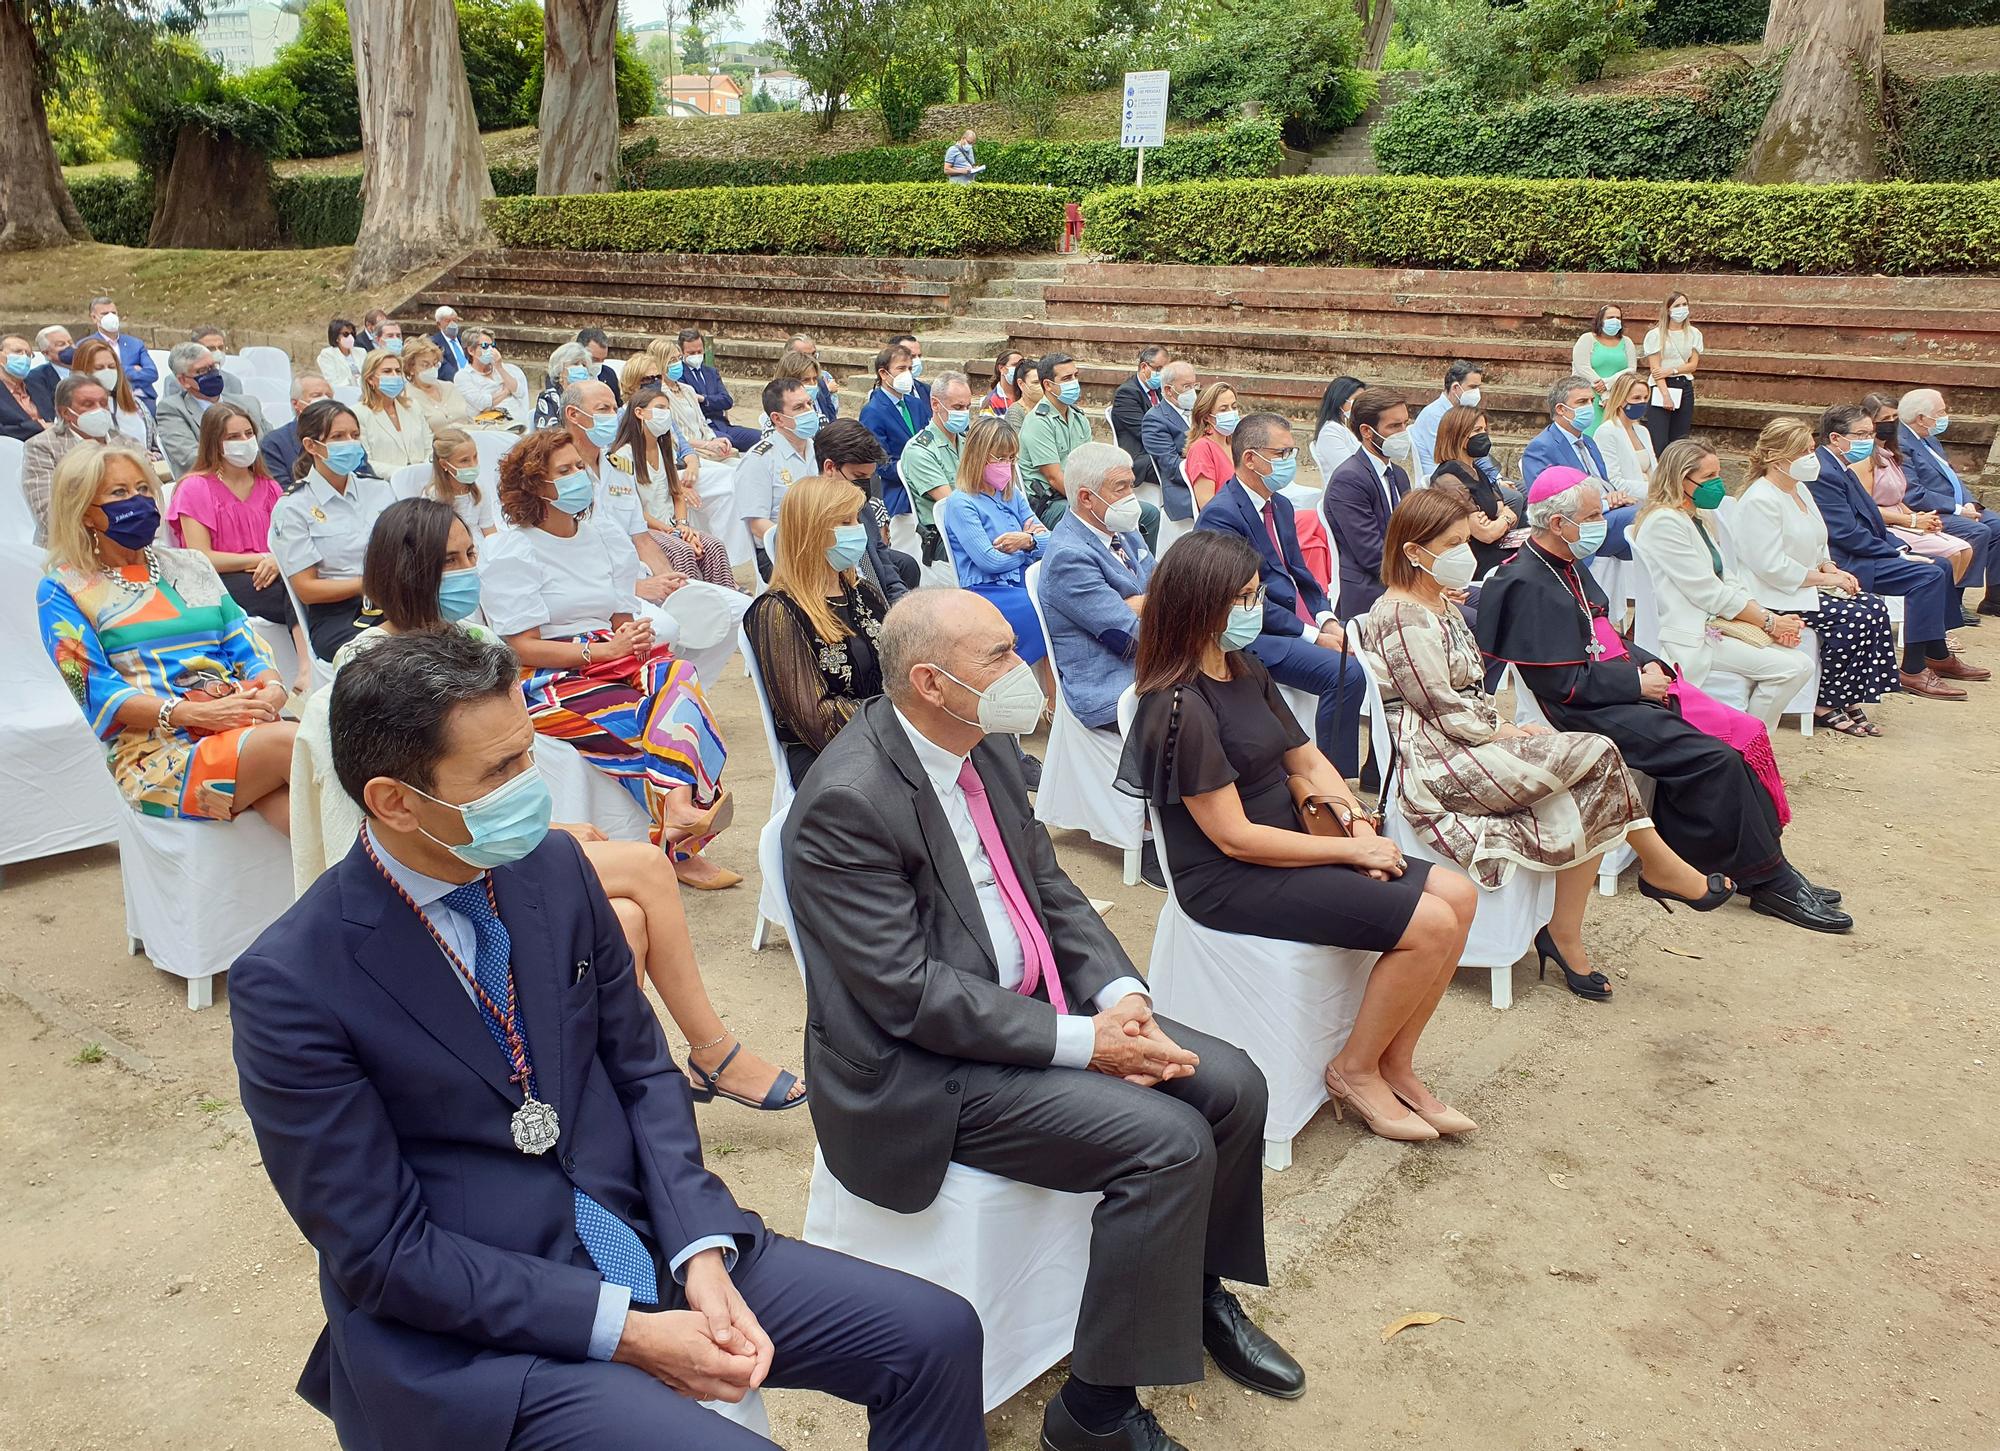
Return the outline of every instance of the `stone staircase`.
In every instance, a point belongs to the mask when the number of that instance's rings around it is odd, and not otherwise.
[[[1382,119],[1404,91],[1422,79],[1413,73],[1387,73],[1381,76],[1376,98],[1352,124],[1314,148],[1303,169],[1309,174],[1370,176],[1379,174],[1369,142],[1369,134],[1375,123]]]

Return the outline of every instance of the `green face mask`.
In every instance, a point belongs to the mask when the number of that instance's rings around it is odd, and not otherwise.
[[[1707,480],[1697,485],[1693,492],[1692,501],[1697,509],[1708,511],[1716,509],[1724,500],[1726,493],[1723,481],[1720,477]]]

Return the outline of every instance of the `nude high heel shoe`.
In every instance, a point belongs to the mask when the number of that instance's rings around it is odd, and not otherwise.
[[[1427,1111],[1411,1103],[1409,1099],[1397,1092],[1397,1099],[1442,1136],[1471,1132],[1478,1128],[1477,1123],[1462,1113],[1447,1105],[1439,1110]]]
[[[1406,1113],[1396,1117],[1378,1119],[1357,1096],[1335,1068],[1330,1063],[1325,1072],[1325,1081],[1333,1100],[1337,1122],[1343,1121],[1343,1107],[1352,1108],[1365,1127],[1377,1136],[1400,1142],[1427,1142],[1440,1137],[1439,1132],[1414,1113]]]

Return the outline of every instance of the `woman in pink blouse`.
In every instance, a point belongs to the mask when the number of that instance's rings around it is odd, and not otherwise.
[[[310,687],[311,646],[293,611],[267,540],[272,513],[283,489],[264,469],[256,426],[247,411],[220,399],[203,415],[194,470],[174,488],[166,513],[176,544],[205,554],[235,601],[247,615],[289,626],[299,653],[300,675],[293,688],[302,692]]]
[[[1911,510],[1904,501],[1908,483],[1897,442],[1898,399],[1885,394],[1869,394],[1862,400],[1877,428],[1877,444],[1873,456],[1859,465],[1851,465],[1877,505],[1887,527],[1898,542],[1919,556],[1943,558],[1951,568],[1955,585],[1963,580],[1973,559],[1974,547],[1969,540],[1945,533],[1936,513]]]
[[[1192,493],[1197,515],[1220,488],[1232,480],[1235,474],[1230,439],[1240,418],[1234,391],[1228,384],[1214,383],[1207,388],[1197,402],[1191,416],[1191,428],[1185,454],[1185,471]]]

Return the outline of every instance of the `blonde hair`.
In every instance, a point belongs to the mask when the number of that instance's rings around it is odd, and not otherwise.
[[[1614,410],[1606,416],[1620,418],[1628,425],[1635,428],[1643,427],[1643,423],[1636,423],[1623,417],[1623,408],[1630,400],[1629,396],[1634,385],[1644,383],[1649,385],[1648,398],[1650,402],[1650,388],[1649,375],[1635,367],[1620,373],[1611,381],[1606,394],[1606,402]]]
[[[1019,460],[1018,430],[1007,420],[996,415],[989,415],[972,422],[962,448],[955,479],[956,489],[975,494],[984,488],[984,469],[988,463],[998,460]],[[1015,486],[1019,485],[1018,463]]]
[[[816,390],[819,384],[820,366],[816,357],[810,357],[794,348],[789,347],[780,355],[774,376],[779,379],[793,379],[805,385],[809,391]]]
[[[830,642],[847,639],[852,633],[826,602],[830,582],[851,590],[856,585],[856,571],[835,572],[825,557],[835,525],[858,517],[867,497],[863,489],[843,478],[822,474],[804,478],[787,490],[778,508],[777,535],[769,592],[784,594],[801,610],[820,639]]]
[[[660,375],[662,387],[666,382],[664,365],[660,364],[658,358],[649,351],[642,351],[627,358],[620,367],[620,392],[628,400],[641,390],[641,379],[650,372]]]
[[[1697,472],[1697,466],[1702,458],[1716,456],[1716,450],[1705,440],[1689,437],[1669,444],[1659,456],[1644,504],[1632,522],[1634,529],[1654,511],[1665,509],[1686,512],[1690,507],[1683,487],[1687,479]]]
[[[124,444],[79,443],[66,454],[54,469],[48,505],[47,542],[47,566],[49,573],[65,567],[86,572],[101,570],[93,535],[83,520],[102,486],[108,466],[114,461],[127,462],[138,474],[148,496],[157,499],[155,477],[149,460],[141,451]]]
[[[442,350],[425,338],[419,337],[408,340],[401,355],[402,364],[412,386],[425,386],[417,375],[426,368],[439,365],[442,361]],[[428,386],[447,386],[439,383]]]
[[[1762,429],[1748,456],[1747,479],[1753,481],[1768,474],[1778,465],[1814,451],[1815,441],[1811,430],[1807,424],[1795,417],[1779,417],[1771,420]]]
[[[380,391],[377,380],[382,370],[388,363],[395,362],[402,369],[402,359],[380,347],[366,354],[361,373],[362,405],[374,411],[381,412],[394,401]]]
[[[140,406],[132,390],[116,348],[101,338],[90,336],[73,346],[71,372],[88,378],[95,370],[82,362],[80,356],[87,352],[93,357],[99,349],[108,354],[110,367],[117,375],[116,383],[108,392],[115,408],[131,413],[139,412]]]
[[[447,505],[462,495],[469,496],[476,505],[483,500],[481,489],[476,482],[468,486],[461,486],[456,479],[454,467],[444,463],[446,455],[460,448],[475,445],[469,432],[457,427],[449,426],[433,430],[431,495]]]
[[[1224,393],[1234,394],[1233,386],[1225,382],[1210,383],[1202,393],[1191,413],[1192,433],[1197,438],[1206,433],[1214,418],[1221,398]]]

